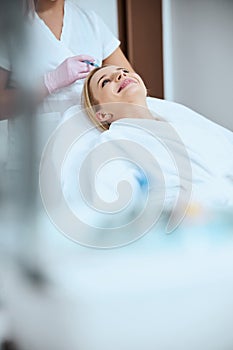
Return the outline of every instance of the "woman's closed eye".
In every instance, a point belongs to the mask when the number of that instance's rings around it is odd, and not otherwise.
[[[110,83],[110,79],[104,79],[101,85],[102,87],[103,88],[109,81]]]

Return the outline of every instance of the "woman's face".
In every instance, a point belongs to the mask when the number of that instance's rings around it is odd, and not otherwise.
[[[144,101],[147,94],[146,88],[142,80],[139,75],[133,72],[129,72],[127,69],[114,66],[107,66],[109,67],[104,67],[96,72],[92,77],[90,83],[90,88],[95,99],[100,104],[115,102],[135,103],[139,103],[142,101]]]

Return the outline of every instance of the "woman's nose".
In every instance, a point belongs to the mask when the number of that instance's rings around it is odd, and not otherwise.
[[[120,81],[123,76],[126,76],[126,73],[123,71],[118,71],[120,72],[116,72],[115,79],[118,81]]]
[[[122,76],[121,73],[117,73],[116,78],[119,82],[120,81]]]

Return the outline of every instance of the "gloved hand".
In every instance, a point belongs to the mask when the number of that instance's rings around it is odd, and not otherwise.
[[[94,58],[90,56],[86,55],[79,55],[68,58],[62,63],[54,70],[45,74],[44,77],[44,83],[49,93],[51,94],[62,88],[69,86],[77,80],[85,78],[88,74],[94,67],[88,64],[81,61],[87,60],[94,63]]]

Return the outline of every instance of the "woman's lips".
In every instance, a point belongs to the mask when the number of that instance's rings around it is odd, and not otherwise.
[[[124,79],[120,85],[120,86],[117,92],[118,93],[131,83],[135,83],[135,81],[133,79],[127,78],[125,79]]]

